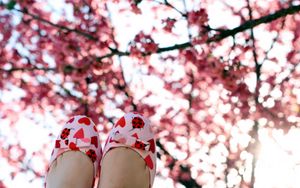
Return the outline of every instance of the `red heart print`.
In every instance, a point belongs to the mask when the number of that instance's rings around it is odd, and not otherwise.
[[[67,123],[72,123],[74,121],[74,117],[70,119]]]
[[[90,157],[93,162],[95,162],[97,158],[97,155],[95,151],[91,149],[90,148],[87,152],[86,150],[86,154]]]
[[[55,144],[55,148],[60,148],[60,140],[56,140]]]
[[[82,128],[76,132],[73,137],[78,139],[83,138],[84,138],[84,132]]]
[[[88,127],[91,123],[91,122],[89,118],[85,117],[81,118],[78,120],[78,123],[87,125]]]
[[[95,145],[96,148],[98,148],[98,143],[97,136],[93,136],[92,138],[91,136],[91,144]]]
[[[123,117],[119,119],[115,127],[120,126],[123,128],[126,124],[125,118]]]
[[[149,145],[150,143],[149,152],[150,150],[153,154],[155,151],[155,144],[154,139],[149,139],[151,140],[148,140]]]
[[[153,162],[150,156],[149,155],[145,158],[144,159],[144,160],[149,168],[152,169],[153,169],[154,165],[153,167]]]
[[[79,149],[74,142],[72,142],[69,144],[69,148],[72,150],[79,150]]]
[[[135,139],[139,139],[138,135],[136,134],[138,133],[134,133],[133,135],[130,136],[137,138]]]

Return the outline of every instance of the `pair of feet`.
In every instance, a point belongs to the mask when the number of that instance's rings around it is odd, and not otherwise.
[[[55,146],[51,155],[50,165],[46,177],[46,188],[59,188],[63,187],[82,188],[93,187],[96,179],[99,180],[97,187],[112,188],[128,187],[133,188],[150,188],[153,184],[156,167],[156,161],[155,140],[154,135],[151,129],[149,120],[137,113],[133,112],[126,114],[118,120],[111,130],[107,139],[103,150],[102,150],[97,129],[91,119],[85,116],[76,116],[70,119],[65,125],[55,141]]]

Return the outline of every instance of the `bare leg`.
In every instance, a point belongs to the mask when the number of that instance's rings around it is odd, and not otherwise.
[[[93,164],[89,157],[83,153],[79,151],[67,151],[59,156],[51,165],[46,181],[47,188],[91,188],[93,184]]]
[[[120,147],[110,150],[104,157],[102,163],[100,179],[99,183],[98,188],[149,188],[149,171],[146,165],[144,160],[140,157],[138,153],[129,148],[125,147]]]

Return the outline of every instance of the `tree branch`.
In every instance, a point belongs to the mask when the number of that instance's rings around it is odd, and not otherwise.
[[[279,18],[294,14],[295,13],[300,11],[300,5],[296,5],[298,6],[289,6],[291,7],[285,9],[281,9],[272,14],[256,19],[251,20],[251,19],[245,22],[239,26],[233,29],[229,30],[224,30],[222,31],[218,34],[210,38],[205,42],[208,44],[214,42],[218,42],[230,36],[234,36],[239,33],[255,27],[261,24],[271,22]],[[191,42],[187,42],[180,44],[176,44],[172,46],[160,48],[155,52],[156,54],[174,50],[183,49],[193,46]],[[127,56],[131,54],[128,52],[121,52],[117,50],[113,50],[115,51],[111,53],[104,56],[98,57],[99,60],[116,55],[123,56]],[[144,53],[141,55],[146,56],[150,55],[153,53]]]
[[[252,143],[249,144],[250,151],[248,150],[252,155],[253,156],[251,168],[251,175],[250,186],[253,187],[256,179],[255,175],[255,171],[257,162],[258,155],[257,157],[257,150],[259,146],[260,142],[258,139],[258,135],[259,127],[257,122],[255,119],[255,123],[252,129]],[[256,84],[254,96],[255,103],[258,104],[260,84],[261,80],[260,81],[261,71],[262,64],[260,64],[258,63],[258,59],[256,51],[255,39],[253,27],[251,27],[250,30],[250,36],[252,43],[252,52],[255,65],[256,80]],[[252,11],[249,0],[246,0],[247,4],[247,7],[250,21],[254,20],[253,19]]]
[[[241,25],[235,28],[230,30],[226,30],[215,36],[207,40],[207,43],[213,42],[217,42],[229,36],[233,36],[237,34],[238,33],[257,26],[264,23],[268,23],[273,21],[279,18],[284,17],[288,15],[291,15],[295,13],[300,11],[300,5],[296,5],[298,6],[290,6],[290,7],[285,9],[281,9],[272,14],[256,19],[252,20],[251,19],[245,22]]]
[[[279,18],[294,14],[295,13],[300,11],[300,5],[294,5],[296,6],[291,6],[285,9],[281,9],[272,14],[267,15],[257,19],[251,20],[251,19],[245,22],[239,26],[233,29],[220,31],[220,33],[208,39],[206,42],[208,44],[212,42],[218,42],[230,36],[235,36],[236,34],[257,26],[264,23],[268,23],[273,21]],[[76,29],[72,29],[61,25],[55,24],[45,19],[33,14],[29,13],[28,11],[20,10],[13,8],[13,10],[19,11],[32,17],[32,18],[62,30],[70,32],[74,32],[91,40],[97,41],[98,39],[97,37],[93,36],[90,34]],[[158,48],[158,50],[154,53],[161,53],[174,50],[183,49],[187,48],[192,46],[191,42],[187,42],[180,44],[176,44],[172,46],[162,48]],[[128,56],[131,54],[128,52],[122,52],[116,49],[111,49],[112,52],[103,56],[97,57],[97,61],[101,61],[103,59],[111,57],[115,55],[122,56]],[[153,54],[151,53],[144,53],[141,55],[147,56]],[[5,4],[0,4],[0,6],[4,6],[5,8]]]
[[[290,69],[290,73],[284,78],[282,79],[280,83],[276,84],[279,85],[280,85],[287,81],[291,78],[290,76],[295,72],[297,68],[300,64],[299,62],[298,64],[296,64]]]
[[[280,33],[280,31],[278,31],[276,35],[273,39],[271,44],[269,48],[265,53],[265,57],[260,64],[262,64],[267,60],[269,59],[269,55],[270,51],[274,48],[275,43],[278,41]],[[285,19],[283,19],[282,22],[281,28],[283,31],[283,29],[285,25]]]
[[[30,16],[30,17],[43,23],[57,28],[64,31],[77,33],[77,34],[87,38],[94,41],[98,41],[98,38],[97,38],[90,34],[83,31],[78,30],[76,29],[72,29],[62,25],[56,24],[37,15],[31,13],[26,9],[21,10],[21,9],[14,8],[10,9],[12,10],[23,13],[24,14]],[[0,2],[0,6],[5,6],[5,4],[1,3]]]
[[[261,70],[262,64],[260,64],[258,63],[258,59],[256,51],[255,40],[253,28],[252,26],[250,29],[250,36],[252,43],[252,52],[255,65],[256,81],[255,94],[254,98],[255,98],[256,105],[258,103],[259,93],[260,80]],[[251,22],[253,19],[252,13],[252,9],[251,9],[249,0],[247,0],[247,7],[249,14],[249,18]]]
[[[11,73],[17,71],[29,71],[29,72],[37,70],[48,71],[55,71],[56,69],[54,68],[40,67],[41,68],[37,67],[13,67],[9,69],[6,69],[0,68],[0,72],[6,72]]]
[[[133,106],[133,111],[137,111],[138,109],[138,108],[137,104],[134,103],[134,99],[132,95],[131,94],[130,90],[127,83],[126,82],[125,77],[124,70],[122,66],[122,61],[120,57],[121,56],[118,56],[118,60],[120,65],[120,69],[121,75],[122,80],[118,80],[118,89],[119,89],[124,92],[124,93],[130,101],[132,108]],[[112,23],[112,21],[111,14],[108,8],[107,4],[105,4],[105,7],[108,13],[108,17]],[[118,45],[118,43],[113,35],[112,36],[112,40],[115,46],[117,47]],[[113,34],[115,29],[113,25],[112,28]],[[113,52],[114,52],[114,49],[109,49]]]
[[[171,8],[172,9],[173,9],[184,17],[187,17],[187,14],[183,12],[182,12],[174,6],[167,1],[169,0],[164,0],[164,2],[161,2],[157,0],[154,0],[154,2],[156,2],[160,4],[164,5]]]

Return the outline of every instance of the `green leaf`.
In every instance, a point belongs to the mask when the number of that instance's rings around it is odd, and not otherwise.
[[[16,1],[13,0],[11,1],[10,2],[6,4],[6,8],[9,10],[15,9],[14,8],[15,4],[16,6]]]

